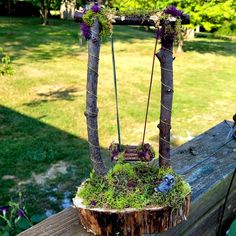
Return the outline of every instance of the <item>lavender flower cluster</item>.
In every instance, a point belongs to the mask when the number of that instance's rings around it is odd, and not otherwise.
[[[100,13],[101,11],[100,5],[99,7],[98,4],[95,3],[91,8],[91,10],[95,13]]]
[[[83,21],[80,25],[80,28],[82,33],[86,40],[89,40],[91,37],[91,27],[85,23]],[[100,13],[101,11],[101,10],[100,6],[96,3],[91,7],[91,11],[95,13]],[[85,14],[85,11],[84,12]]]
[[[81,28],[82,33],[86,40],[89,40],[91,37],[91,30],[90,25],[89,27],[86,23],[82,22],[80,25],[80,30]]]
[[[169,6],[171,7],[167,7],[164,11],[165,14],[169,14],[175,17],[180,17],[184,14],[183,13],[182,11],[177,9],[173,6]]]
[[[176,9],[176,7],[173,6],[167,7],[164,11],[165,14],[168,14],[174,17],[180,18],[182,23],[189,23],[190,19],[189,20],[189,15],[185,14],[180,10]],[[158,39],[164,39],[165,37],[165,40],[173,41],[176,36],[176,32],[172,32],[171,34],[167,35],[165,35],[165,30],[167,25],[163,25],[162,27],[157,29],[155,33],[154,37]]]
[[[187,23],[189,23],[189,15],[182,13],[184,12],[175,8],[177,7],[171,6],[169,7],[167,7],[164,11],[165,14],[169,14],[173,16],[174,17],[178,17],[180,18],[182,22]]]

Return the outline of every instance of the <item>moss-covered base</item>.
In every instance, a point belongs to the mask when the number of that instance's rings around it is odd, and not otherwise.
[[[83,199],[83,204],[90,208],[117,209],[133,208],[140,209],[146,207],[165,207],[170,206],[177,210],[182,205],[186,197],[191,192],[190,186],[170,168],[166,169],[159,168],[153,165],[143,162],[129,163],[117,162],[114,166],[105,176],[98,176],[93,172],[90,174],[90,178],[85,181],[78,190],[76,197]],[[159,186],[163,179],[168,174],[175,176],[175,183],[172,189],[166,194],[154,190],[155,187]]]

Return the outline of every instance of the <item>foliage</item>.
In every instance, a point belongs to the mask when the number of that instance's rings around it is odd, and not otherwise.
[[[82,29],[83,34],[86,39],[90,39],[91,35],[88,28],[89,27],[91,27],[94,23],[95,19],[97,18],[101,26],[100,36],[102,37],[109,36],[111,33],[111,24],[109,20],[105,14],[103,14],[103,12],[101,8],[97,5],[95,4],[91,6],[90,10],[86,11],[86,12],[83,16],[83,20],[86,25],[82,25],[81,29]],[[87,27],[85,26],[89,26]]]
[[[190,0],[170,0],[156,1],[152,0],[148,1],[125,0],[127,1],[115,0],[114,6],[121,9],[121,10],[126,9],[163,9],[167,6],[174,5],[174,6],[184,10],[185,13],[190,14],[191,22],[191,26],[194,27],[198,25],[204,27],[207,31],[211,31],[212,29],[216,29],[224,25],[225,20],[226,21],[230,22],[231,20],[236,18],[236,0],[218,0],[208,1],[198,0],[194,1]]]
[[[167,7],[163,12],[160,19],[161,24],[160,25],[156,31],[155,36],[157,39],[161,39],[164,42],[172,42],[174,41],[179,42],[182,38],[182,28],[181,24],[182,20],[184,21],[188,21],[188,16],[184,14],[183,13],[183,12],[177,9],[173,6],[169,7]]]
[[[183,14],[183,12],[177,9],[173,6],[165,8],[163,12],[158,11],[134,10],[127,10],[117,11],[113,9],[106,8],[102,10],[97,4],[93,4],[90,8],[83,16],[83,23],[81,23],[81,30],[83,34],[86,39],[91,39],[91,32],[90,28],[93,24],[96,17],[101,25],[101,29],[100,36],[110,35],[112,31],[112,23],[115,19],[116,16],[127,17],[141,17],[144,21],[148,16],[153,20],[157,29],[157,33],[155,34],[156,38],[161,38],[161,40],[170,41],[175,41],[173,40],[179,41],[182,37],[181,38],[182,31],[181,22],[184,21],[188,22],[189,20],[188,15]]]
[[[235,20],[231,22],[225,22],[223,26],[218,29],[217,32],[213,33],[216,35],[223,36],[236,36],[236,20]]]
[[[12,75],[13,73],[13,69],[11,65],[11,61],[10,56],[5,53],[4,54],[3,48],[0,48],[0,56],[1,60],[0,69],[0,73],[2,76],[7,75]]]
[[[119,162],[108,172],[106,176],[101,177],[92,172],[89,179],[87,180],[77,192],[77,196],[83,199],[85,205],[92,207],[98,207],[115,209],[134,208],[141,208],[149,206],[171,206],[178,208],[183,202],[186,196],[190,191],[190,186],[170,168],[168,169],[162,169],[150,164],[142,162],[132,163],[123,163]],[[155,193],[154,189],[162,180],[165,175],[171,173],[176,177],[176,183],[172,190],[166,195],[161,194],[163,193]]]
[[[35,223],[42,221],[46,217],[43,215],[33,215],[33,216],[29,218],[28,215],[27,211],[25,207],[22,202],[22,195],[20,192],[18,201],[9,201],[8,206],[4,206],[0,207],[0,235],[7,236],[13,236],[28,228],[29,228]]]

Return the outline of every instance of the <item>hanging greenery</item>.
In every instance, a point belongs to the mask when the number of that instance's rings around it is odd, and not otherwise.
[[[181,10],[176,9],[174,6],[170,6],[165,9],[161,15],[160,22],[159,26],[156,25],[157,29],[155,33],[155,38],[160,39],[166,41],[180,41],[182,37],[182,21],[187,22],[189,21],[189,15],[184,14]]]
[[[112,30],[112,26],[106,14],[103,14],[103,12],[100,6],[99,6],[95,3],[90,9],[90,10],[85,11],[85,13],[83,16],[83,23],[81,23],[81,28],[83,35],[87,40],[91,38],[91,28],[90,28],[93,24],[95,20],[95,18],[97,18],[101,26],[100,36],[103,37],[108,36],[110,35]]]
[[[181,39],[182,31],[182,27],[181,22],[189,22],[189,16],[185,14],[180,10],[177,9],[173,6],[168,7],[162,12],[158,11],[132,10],[121,11],[117,11],[113,9],[107,8],[102,9],[99,5],[95,4],[90,7],[90,9],[84,12],[83,19],[83,23],[81,23],[81,30],[84,36],[87,40],[91,38],[91,28],[90,28],[93,24],[96,17],[98,19],[101,26],[100,36],[102,37],[109,36],[112,32],[112,23],[114,23],[118,17],[123,21],[128,18],[136,17],[137,18],[141,18],[143,22],[148,19],[154,22],[155,28],[157,28],[155,34],[155,38],[163,40],[179,41]]]

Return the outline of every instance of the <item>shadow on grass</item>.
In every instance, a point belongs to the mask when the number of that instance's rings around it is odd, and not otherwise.
[[[89,153],[87,141],[59,129],[27,116],[19,113],[11,109],[4,106],[0,106],[0,187],[1,191],[0,198],[0,206],[6,204],[11,198],[16,196],[18,191],[22,192],[25,199],[26,205],[30,213],[35,213],[44,212],[48,209],[52,209],[55,213],[63,208],[63,204],[59,203],[57,199],[62,200],[65,192],[69,193],[73,196],[82,179],[86,178],[91,170],[91,166],[89,158]],[[59,163],[64,163],[65,169],[64,173],[59,172],[59,174],[49,179],[43,184],[38,183],[40,174],[43,179],[50,169]],[[20,182],[25,182],[25,184],[20,184]],[[59,164],[58,169],[62,167]],[[36,175],[35,179],[31,178]],[[51,201],[49,198],[51,195]]]
[[[53,90],[45,92],[38,92],[36,93],[39,98],[23,104],[24,105],[31,107],[35,107],[40,105],[40,104],[49,102],[54,101],[63,100],[70,101],[74,101],[77,96],[77,92],[79,92],[79,89],[75,87],[69,87],[67,88],[60,88]]]
[[[196,40],[190,41],[185,41],[183,47],[184,51],[195,51],[202,54],[207,53],[212,53],[221,55],[226,56],[236,56],[236,41],[232,41],[219,39],[209,38],[197,38]]]
[[[0,36],[0,44],[5,48],[10,47],[14,53],[12,56],[13,59],[28,56],[26,57],[32,60],[49,60],[53,58],[59,58],[65,55],[76,56],[80,53],[85,53],[87,49],[84,41],[84,46],[78,50],[73,49],[74,46],[79,46],[80,32],[79,24],[72,21],[68,21],[56,19],[50,20],[51,24],[50,26],[41,26],[39,18],[19,18],[1,17]],[[200,53],[215,53],[228,56],[235,56],[236,48],[236,42],[227,40],[211,38],[207,37],[208,38],[199,38],[196,40],[184,42],[184,51],[196,51]],[[131,26],[114,26],[113,34],[115,41],[121,41],[127,43],[132,43],[138,40],[143,41],[153,39],[154,34],[154,30],[147,30],[143,27]],[[105,39],[102,43],[108,43],[109,39]]]
[[[1,23],[0,28],[0,44],[5,48],[9,48],[13,50],[12,59],[17,58],[25,57],[27,53],[27,58],[34,60],[48,60],[66,55],[71,56],[77,56],[79,52],[83,52],[87,48],[80,48],[80,51],[76,52],[71,48],[74,46],[79,45],[79,36],[80,30],[78,24],[72,21],[68,21],[56,19],[50,19],[50,25],[46,26],[41,26],[39,18],[33,18],[1,17],[0,19]]]

